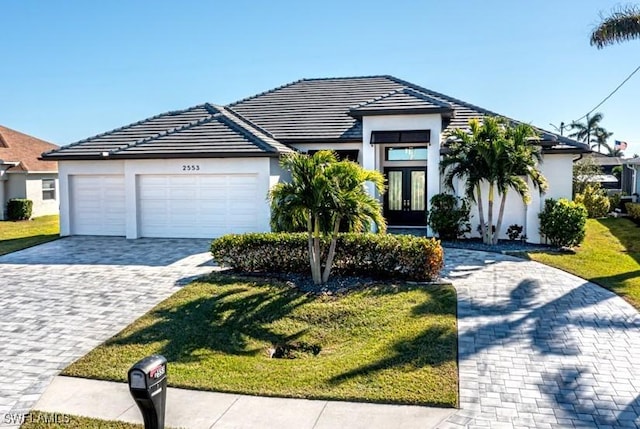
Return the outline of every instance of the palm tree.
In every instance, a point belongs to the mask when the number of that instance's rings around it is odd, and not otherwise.
[[[366,192],[365,183],[372,182],[380,193],[384,193],[384,176],[378,171],[366,170],[356,163],[349,161],[338,161],[333,151],[319,151],[312,156],[296,153],[283,157],[280,165],[291,173],[291,181],[287,183],[279,183],[270,192],[272,212],[272,226],[277,230],[297,230],[304,228],[308,235],[308,247],[312,277],[315,284],[326,283],[329,277],[336,249],[338,234],[341,224],[346,224],[351,231],[366,231],[374,222],[380,231],[384,231],[386,227],[380,202]],[[321,240],[322,236],[330,236],[330,242],[324,270],[322,272],[321,253]]]
[[[599,152],[603,145],[608,151],[610,155],[613,151],[612,147],[607,142],[608,138],[614,134],[602,128],[598,128],[594,133],[593,139],[591,141],[592,143],[590,147],[593,149],[597,147]]]
[[[484,242],[486,240],[487,230],[484,217],[483,198],[481,186],[485,175],[485,167],[479,162],[480,158],[478,147],[485,136],[483,130],[484,126],[476,119],[469,120],[470,132],[455,128],[450,134],[448,152],[441,161],[440,166],[441,170],[444,175],[444,185],[451,190],[455,192],[454,179],[464,179],[465,191],[465,196],[477,204],[481,233]]]
[[[591,35],[590,43],[600,49],[606,46],[640,37],[640,7],[633,5],[626,5],[613,10],[609,16],[602,15],[600,22]]]
[[[594,136],[607,133],[605,129],[599,125],[603,118],[603,114],[598,112],[592,116],[586,116],[587,122],[579,122],[573,121],[568,127],[574,131],[568,135],[576,139],[576,140],[591,144],[593,135]],[[598,145],[598,151],[601,149]]]
[[[520,196],[525,204],[529,204],[531,199],[527,180],[531,181],[533,187],[543,193],[547,188],[547,182],[537,166],[542,162],[542,155],[540,147],[531,144],[538,139],[538,135],[534,128],[526,124],[519,124],[514,127],[506,127],[504,143],[506,147],[505,152],[509,154],[503,161],[500,167],[500,174],[497,181],[497,187],[502,196],[496,230],[499,234],[501,228],[508,190],[513,188]],[[493,239],[493,244],[497,244],[498,234]]]
[[[538,136],[531,126],[523,124],[512,127],[503,118],[485,117],[481,125],[478,119],[470,119],[470,132],[458,129],[452,131],[449,151],[442,160],[441,167],[444,174],[445,185],[452,190],[454,178],[465,179],[465,195],[477,203],[482,237],[485,244],[496,244],[502,222],[507,192],[512,188],[518,192],[526,204],[530,200],[529,189],[526,179],[530,179],[535,187],[542,191],[546,188],[546,181],[536,166],[541,160],[540,150],[532,145],[530,141]],[[502,196],[495,234],[493,230],[493,211],[496,191]],[[488,206],[487,215],[488,225],[485,225],[482,192],[482,185],[485,181],[488,185]]]

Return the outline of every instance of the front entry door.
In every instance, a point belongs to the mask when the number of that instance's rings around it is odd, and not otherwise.
[[[389,167],[385,169],[385,175],[387,179],[388,189],[385,195],[384,208],[384,214],[389,225],[408,226],[421,226],[426,225],[426,169],[423,167]]]

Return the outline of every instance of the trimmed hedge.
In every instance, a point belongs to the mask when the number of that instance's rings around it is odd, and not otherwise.
[[[7,219],[14,221],[23,220],[27,220],[31,218],[32,214],[33,203],[32,200],[26,199],[10,199],[7,204]]]
[[[332,274],[421,281],[429,281],[437,278],[443,266],[443,250],[438,240],[406,235],[343,233],[338,238]],[[251,233],[249,234],[229,234],[214,240],[211,245],[211,252],[215,260],[221,265],[248,272],[303,273],[310,273],[307,233]],[[324,253],[328,249],[329,239],[323,239]],[[325,260],[326,254],[321,257]]]

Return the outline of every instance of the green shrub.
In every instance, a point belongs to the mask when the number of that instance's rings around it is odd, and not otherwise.
[[[438,240],[406,235],[343,233],[338,236],[333,272],[340,275],[424,281],[436,279],[443,266],[443,250]],[[248,272],[299,273],[310,273],[309,263],[307,233],[251,233],[249,234],[229,234],[214,240],[211,245],[211,252],[215,260],[221,265]],[[329,240],[325,239],[322,243],[326,253]]]
[[[27,220],[31,218],[32,214],[33,202],[28,199],[10,199],[7,204],[7,218],[14,221],[21,220]]]
[[[454,195],[442,193],[432,197],[430,201],[431,210],[428,211],[427,223],[438,236],[441,240],[454,240],[463,236],[470,231],[469,214],[470,210],[467,201]]]
[[[575,202],[584,205],[588,213],[588,217],[593,218],[600,218],[604,217],[609,213],[610,205],[609,199],[603,190],[598,186],[589,185],[585,187],[584,192],[576,195]]]
[[[628,214],[632,219],[636,220],[640,220],[640,203],[626,203],[626,209]]]
[[[615,193],[608,196],[609,202],[609,209],[610,211],[614,211],[615,209],[619,209],[621,204],[621,200],[623,195],[622,193]]]
[[[552,199],[546,199],[544,209],[539,215],[540,223],[540,232],[552,245],[560,247],[573,247],[579,245],[583,240],[585,236],[585,228],[587,216],[587,210],[583,205],[563,199],[556,200]]]

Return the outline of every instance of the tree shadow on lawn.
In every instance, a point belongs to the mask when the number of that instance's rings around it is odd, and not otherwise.
[[[211,296],[199,298],[174,308],[157,310],[149,315],[158,321],[149,326],[124,337],[116,337],[105,345],[142,345],[154,342],[167,342],[157,353],[164,355],[170,362],[191,362],[199,359],[193,353],[200,349],[206,349],[226,354],[242,356],[253,356],[266,350],[264,348],[250,349],[249,344],[253,341],[275,344],[284,344],[294,340],[305,334],[307,330],[299,330],[289,335],[285,335],[272,329],[268,325],[288,316],[296,308],[310,301],[312,297],[291,289],[282,288],[276,292],[271,288],[259,290],[238,286],[230,286],[230,289],[217,291]],[[237,279],[229,279],[225,281],[223,277],[216,277],[210,281],[220,285],[236,283]]]
[[[640,226],[628,219],[620,218],[604,218],[597,221],[612,234],[625,248],[625,253],[634,259],[640,265]]]
[[[440,326],[435,326],[427,329],[412,339],[399,341],[392,345],[393,355],[382,360],[350,370],[330,379],[329,383],[333,385],[339,384],[360,376],[367,376],[387,369],[407,367],[418,369],[428,366],[438,366],[444,363],[455,361],[456,355],[456,342],[457,336],[455,330]]]

